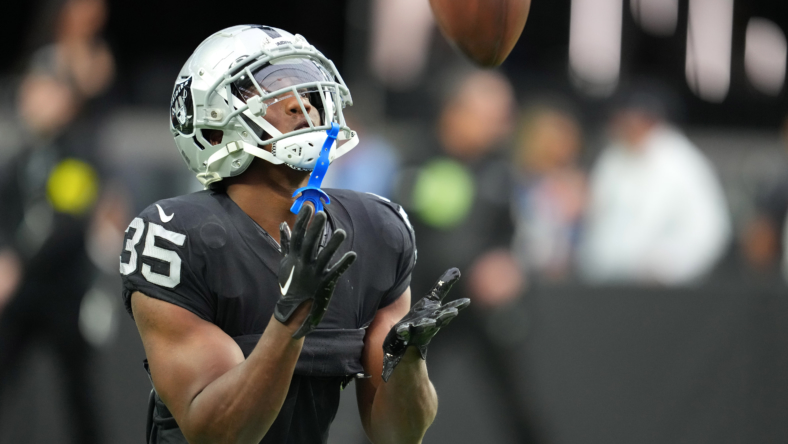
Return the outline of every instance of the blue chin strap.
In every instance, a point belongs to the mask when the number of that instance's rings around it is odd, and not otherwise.
[[[320,187],[330,163],[329,155],[332,146],[337,138],[340,127],[335,123],[331,123],[331,129],[327,130],[327,136],[313,170],[310,176],[307,186],[298,189],[294,192],[293,197],[300,195],[289,210],[293,213],[298,214],[305,202],[311,202],[315,209],[315,213],[323,210],[323,201],[326,205],[330,204],[330,198]]]

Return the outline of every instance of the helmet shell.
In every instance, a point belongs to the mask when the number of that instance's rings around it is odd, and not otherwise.
[[[250,130],[249,119],[243,119],[242,114],[252,118],[265,119],[250,114],[247,106],[233,95],[230,85],[233,76],[248,66],[260,61],[267,63],[289,58],[306,58],[319,65],[334,78],[330,81],[336,86],[338,105],[338,122],[350,134],[350,129],[346,127],[340,108],[353,104],[349,92],[332,62],[326,58],[302,37],[277,28],[255,25],[241,25],[224,29],[215,33],[202,42],[182,67],[174,86],[170,104],[170,128],[177,147],[188,167],[205,186],[227,177],[237,176],[246,170],[255,156],[253,152],[266,155],[265,160],[272,161],[271,157],[253,148],[246,150],[234,147],[258,147],[268,144]],[[213,145],[204,137],[203,128],[223,131],[221,143]],[[281,146],[288,140],[286,135],[279,135],[272,144]],[[288,163],[288,159],[283,156],[284,160],[274,159],[276,163]],[[323,132],[323,128],[315,127],[313,132]]]

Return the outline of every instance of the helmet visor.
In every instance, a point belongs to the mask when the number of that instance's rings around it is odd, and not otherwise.
[[[309,59],[288,59],[264,65],[256,70],[253,74],[256,81],[266,92],[271,92],[294,85],[316,82],[333,82],[334,80],[330,74],[320,65]]]
[[[245,102],[253,96],[268,96],[263,102],[269,107],[274,106],[298,94],[304,103],[316,108],[320,114],[320,124],[325,125],[329,122],[338,120],[335,114],[338,95],[333,77],[324,67],[310,59],[292,58],[265,64],[253,72],[251,77],[247,74],[241,75],[233,85],[234,91],[239,98]]]

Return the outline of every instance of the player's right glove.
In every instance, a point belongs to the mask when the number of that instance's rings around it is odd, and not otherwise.
[[[279,277],[280,290],[282,295],[276,305],[274,317],[284,324],[304,301],[313,300],[310,312],[298,330],[293,334],[293,338],[300,339],[315,329],[324,316],[338,279],[356,259],[356,253],[351,251],[346,253],[334,265],[329,267],[329,262],[347,235],[341,228],[336,231],[323,249],[317,254],[327,218],[325,212],[318,212],[309,225],[313,212],[311,205],[304,205],[298,213],[292,234],[286,222],[280,225],[280,240],[283,256],[280,262]]]

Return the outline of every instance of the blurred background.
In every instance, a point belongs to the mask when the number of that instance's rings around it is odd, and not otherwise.
[[[366,0],[279,2],[204,1],[33,0],[14,4],[0,19],[4,56],[0,60],[0,443],[142,443],[150,384],[142,367],[143,350],[133,322],[122,309],[117,264],[125,228],[133,216],[155,200],[201,189],[178,155],[168,129],[168,103],[177,73],[194,48],[215,30],[242,23],[260,23],[302,34],[337,64],[356,102],[346,114],[362,143],[328,170],[331,186],[376,193],[402,203],[414,224],[420,253],[411,288],[419,296],[446,267],[459,266],[465,275],[453,297],[472,297],[473,305],[433,342],[428,363],[442,405],[426,443],[764,443],[788,441],[788,229],[788,97],[785,86],[788,21],[788,3],[780,0],[534,0],[524,32],[507,61],[495,71],[478,71],[437,32],[427,0]],[[356,444],[364,441],[351,384],[345,391],[329,442]]]

